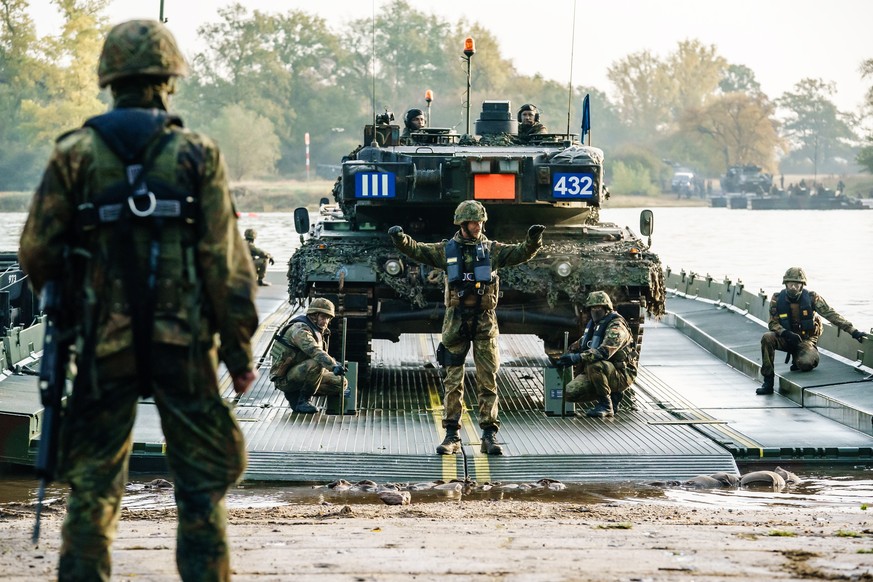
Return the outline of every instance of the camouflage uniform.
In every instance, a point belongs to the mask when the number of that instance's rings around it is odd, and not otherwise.
[[[624,359],[628,348],[633,349],[634,344],[632,332],[625,319],[616,313],[612,312],[605,317],[616,316],[606,327],[602,343],[598,348],[581,350],[581,346],[577,342],[570,351],[580,352],[582,372],[566,385],[566,400],[572,402],[583,402],[610,397],[612,393],[621,393],[632,385],[637,375],[636,358],[632,357]]]
[[[496,273],[486,295],[491,295],[490,303],[481,309],[459,303],[446,284],[446,310],[442,328],[442,343],[451,354],[461,356],[469,350],[472,341],[474,362],[476,369],[477,397],[479,409],[479,424],[481,428],[495,430],[499,427],[496,376],[499,365],[497,338],[499,332],[495,311],[499,289],[499,280]],[[520,243],[511,245],[490,241],[482,234],[475,240],[464,239],[458,231],[452,239],[465,246],[474,246],[480,242],[490,249],[492,271],[526,262],[534,256],[542,245],[541,237],[534,240],[530,238]],[[464,387],[464,365],[446,365],[445,394],[443,427],[456,429],[459,425],[462,412]],[[447,268],[446,247],[447,241],[427,244],[419,243],[406,234],[402,233],[393,239],[396,247],[417,262],[443,269]],[[470,253],[465,253],[465,272],[472,272]],[[471,338],[472,327],[476,331]]]
[[[100,85],[113,84],[114,111],[59,139],[35,195],[21,236],[19,258],[36,292],[50,279],[60,279],[77,304],[67,306],[76,316],[78,370],[61,433],[58,474],[71,485],[59,564],[59,579],[109,580],[111,571],[110,545],[115,536],[132,440],[131,433],[139,396],[154,395],[167,445],[167,460],[174,483],[179,520],[176,555],[179,571],[183,580],[228,580],[230,575],[224,499],[228,486],[236,482],[245,469],[245,446],[237,422],[220,395],[216,371],[220,357],[234,378],[252,376],[251,337],[259,323],[254,303],[255,279],[251,261],[238,229],[222,156],[212,140],[183,128],[178,120],[165,116],[168,78],[184,73],[184,62],[169,32],[156,21],[133,21],[118,25],[108,35],[100,65]],[[113,137],[127,146],[141,145],[142,158],[154,160],[143,181],[152,197],[162,184],[196,204],[190,220],[128,217],[125,202],[116,221],[90,220],[84,211],[90,203],[100,208],[113,185],[131,202],[130,168],[106,139]],[[153,280],[148,331],[135,349],[134,328],[142,330],[142,318],[131,315],[144,292],[131,284]],[[170,58],[148,69],[124,61],[142,57],[130,45],[152,42]],[[137,120],[135,124],[118,123],[114,132],[103,133],[101,120]],[[118,83],[129,76],[163,73],[164,77],[141,77],[143,84]],[[148,259],[159,249],[153,269]],[[140,369],[145,355],[149,355],[147,369]]]
[[[526,143],[533,140],[533,136],[547,134],[548,132],[547,128],[542,124],[536,121],[533,125],[520,124],[518,127],[518,134],[517,138],[519,142]]]
[[[245,237],[252,260],[257,274],[258,284],[262,286],[269,285],[264,279],[268,262],[273,265],[274,261],[272,255],[264,250],[257,247],[254,243],[256,236],[256,232],[252,229],[245,230]]]
[[[762,362],[761,373],[765,377],[774,375],[774,364],[775,350],[779,350],[793,353],[793,367],[804,372],[813,370],[819,364],[820,356],[817,347],[817,342],[823,331],[822,317],[843,331],[856,336],[858,331],[851,323],[831,308],[822,296],[813,291],[808,291],[813,309],[813,329],[808,331],[801,329],[797,315],[793,315],[790,322],[781,321],[777,305],[780,295],[788,295],[784,289],[772,295],[770,305],[769,331],[763,334],[761,341]],[[781,334],[787,329],[799,334],[802,339],[795,349]],[[788,298],[794,310],[799,308],[798,301]]]
[[[270,374],[270,380],[275,384],[275,388],[282,391],[292,406],[296,406],[302,396],[305,400],[314,395],[332,396],[340,394],[347,386],[346,378],[331,372],[339,363],[327,353],[329,329],[325,329],[321,338],[316,338],[311,326],[305,322],[298,320],[291,323],[277,335],[277,339],[273,349],[273,363]]]

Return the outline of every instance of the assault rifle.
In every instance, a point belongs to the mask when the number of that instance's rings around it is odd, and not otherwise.
[[[64,317],[62,302],[61,284],[56,281],[48,281],[41,292],[40,310],[46,317],[46,323],[43,350],[39,375],[39,386],[41,401],[44,408],[38,452],[35,467],[37,476],[40,480],[32,540],[34,544],[38,543],[40,531],[40,519],[46,486],[54,480],[57,462],[59,434],[63,411],[62,401],[66,390],[66,374],[70,350],[75,335],[61,323]]]

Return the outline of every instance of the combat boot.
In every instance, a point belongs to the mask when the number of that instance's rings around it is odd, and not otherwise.
[[[624,392],[611,392],[610,396],[613,412],[614,414],[619,411],[619,407],[624,397]]]
[[[764,380],[761,386],[756,391],[756,395],[768,395],[774,393],[774,375],[770,375],[768,376],[764,376]]]
[[[293,408],[294,412],[305,414],[312,414],[316,413],[320,410],[312,404],[310,400],[315,393],[307,390],[301,390],[297,402]]]
[[[480,451],[489,455],[503,455],[503,450],[496,437],[497,429],[494,428],[484,429],[481,439],[481,444]]]
[[[610,417],[614,416],[611,398],[607,397],[602,397],[598,399],[597,404],[592,408],[586,411],[586,416],[596,418]]]
[[[436,450],[438,454],[443,455],[458,454],[461,450],[461,440],[459,436],[459,427],[447,427],[446,431],[446,435],[442,443],[438,446]]]

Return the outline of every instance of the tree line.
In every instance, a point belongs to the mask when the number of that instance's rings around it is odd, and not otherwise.
[[[580,131],[582,97],[591,94],[594,144],[607,152],[607,179],[624,183],[623,191],[650,193],[673,171],[670,162],[694,168],[702,176],[717,177],[733,164],[757,164],[774,173],[853,173],[862,167],[873,172],[873,137],[856,135],[861,120],[856,114],[839,111],[832,100],[836,87],[822,79],[800,78],[792,90],[776,97],[765,95],[750,67],[723,59],[715,47],[693,39],[682,41],[664,58],[646,51],[629,54],[608,67],[609,88],[567,84],[519,73],[503,54],[494,34],[481,24],[463,19],[451,22],[415,9],[407,0],[394,0],[375,16],[332,28],[323,18],[298,9],[280,13],[250,11],[240,2],[220,8],[217,20],[197,29],[204,49],[189,55],[191,74],[181,84],[172,106],[189,126],[215,137],[225,154],[232,179],[304,176],[306,155],[305,134],[311,135],[311,167],[335,164],[362,141],[363,126],[386,109],[395,113],[398,124],[407,108],[427,109],[423,95],[429,88],[435,96],[430,112],[430,125],[465,130],[466,64],[461,57],[465,37],[472,36],[477,43],[472,69],[471,117],[476,118],[479,104],[486,99],[511,99],[514,110],[524,102],[534,102],[544,113],[544,122],[554,132],[566,132],[568,101],[571,133]],[[0,190],[33,189],[55,137],[108,108],[110,97],[97,89],[96,66],[108,22],[105,13],[109,0],[53,0],[64,22],[56,33],[38,38],[25,0],[0,0],[0,154]],[[860,74],[873,76],[873,59],[861,64]],[[866,100],[873,107],[873,88]]]

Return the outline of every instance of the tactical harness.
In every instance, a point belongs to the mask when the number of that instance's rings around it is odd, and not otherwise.
[[[801,338],[808,339],[815,331],[814,308],[811,295],[808,290],[802,289],[799,297],[797,301],[791,301],[788,296],[786,288],[777,295],[776,308],[780,324],[784,329],[801,334]]]
[[[274,337],[274,340],[288,348],[299,350],[299,348],[284,338],[284,336],[291,327],[297,323],[303,323],[307,325],[317,341],[319,346],[326,346],[326,340],[323,336],[321,331],[311,320],[306,314],[301,314],[291,319],[288,324],[281,328]]]
[[[274,335],[274,346],[270,353],[272,361],[270,372],[270,380],[276,383],[281,382],[289,369],[302,361],[301,354],[303,354],[302,350],[284,337],[290,328],[297,323],[302,323],[307,326],[320,346],[327,351],[329,347],[329,330],[325,330],[324,335],[306,314],[301,314],[293,318]],[[291,358],[287,355],[291,353]]]
[[[109,185],[78,206],[76,214],[76,225],[80,238],[86,238],[90,233],[111,225],[115,227],[114,242],[111,246],[112,264],[120,265],[125,295],[129,304],[135,354],[136,371],[142,396],[148,396],[151,391],[151,348],[155,308],[158,266],[161,255],[161,233],[167,221],[179,221],[183,224],[193,225],[197,223],[200,210],[198,198],[194,192],[187,192],[155,178],[147,178],[157,159],[174,137],[174,133],[166,130],[173,126],[182,127],[182,120],[159,109],[119,108],[105,114],[88,119],[83,126],[93,129],[105,145],[124,165],[125,179]],[[197,349],[199,336],[199,319],[196,315],[199,278],[194,271],[193,248],[183,249],[183,256],[188,259],[188,277],[198,290],[188,307],[193,349]],[[146,273],[139,271],[135,257],[130,255],[135,248],[134,225],[148,226],[150,234]],[[87,322],[86,327],[92,328],[85,336],[85,350],[93,349],[94,339],[92,322]],[[195,191],[199,193],[199,179],[193,171]]]
[[[593,321],[589,320],[584,333],[580,341],[580,350],[592,349],[597,351],[601,360],[605,360],[607,355],[600,347],[603,341],[607,329],[612,322],[621,317],[618,313],[614,311],[605,316],[599,321],[595,325]],[[627,344],[617,351],[610,360],[618,370],[623,370],[628,360],[633,361],[636,352],[635,341],[631,333],[631,342]]]
[[[460,329],[461,336],[472,341],[476,334],[483,296],[493,281],[490,250],[480,241],[474,245],[464,245],[453,239],[446,242],[445,248],[447,265],[446,269],[447,279],[450,291],[455,294],[459,302],[458,311],[462,321]],[[475,293],[475,306],[467,306],[466,299],[471,293]],[[472,266],[472,272],[467,269],[468,261]]]
[[[487,246],[481,242],[471,245],[462,244],[452,238],[445,243],[447,284],[450,292],[458,301],[457,311],[461,319],[460,336],[471,341],[475,338],[483,298],[493,281],[490,252]],[[437,347],[437,362],[444,366],[463,366],[469,347],[461,354],[454,354],[441,343]],[[466,303],[466,299],[471,293],[475,293],[475,305],[469,307]],[[472,272],[467,269],[468,261],[472,266]]]

